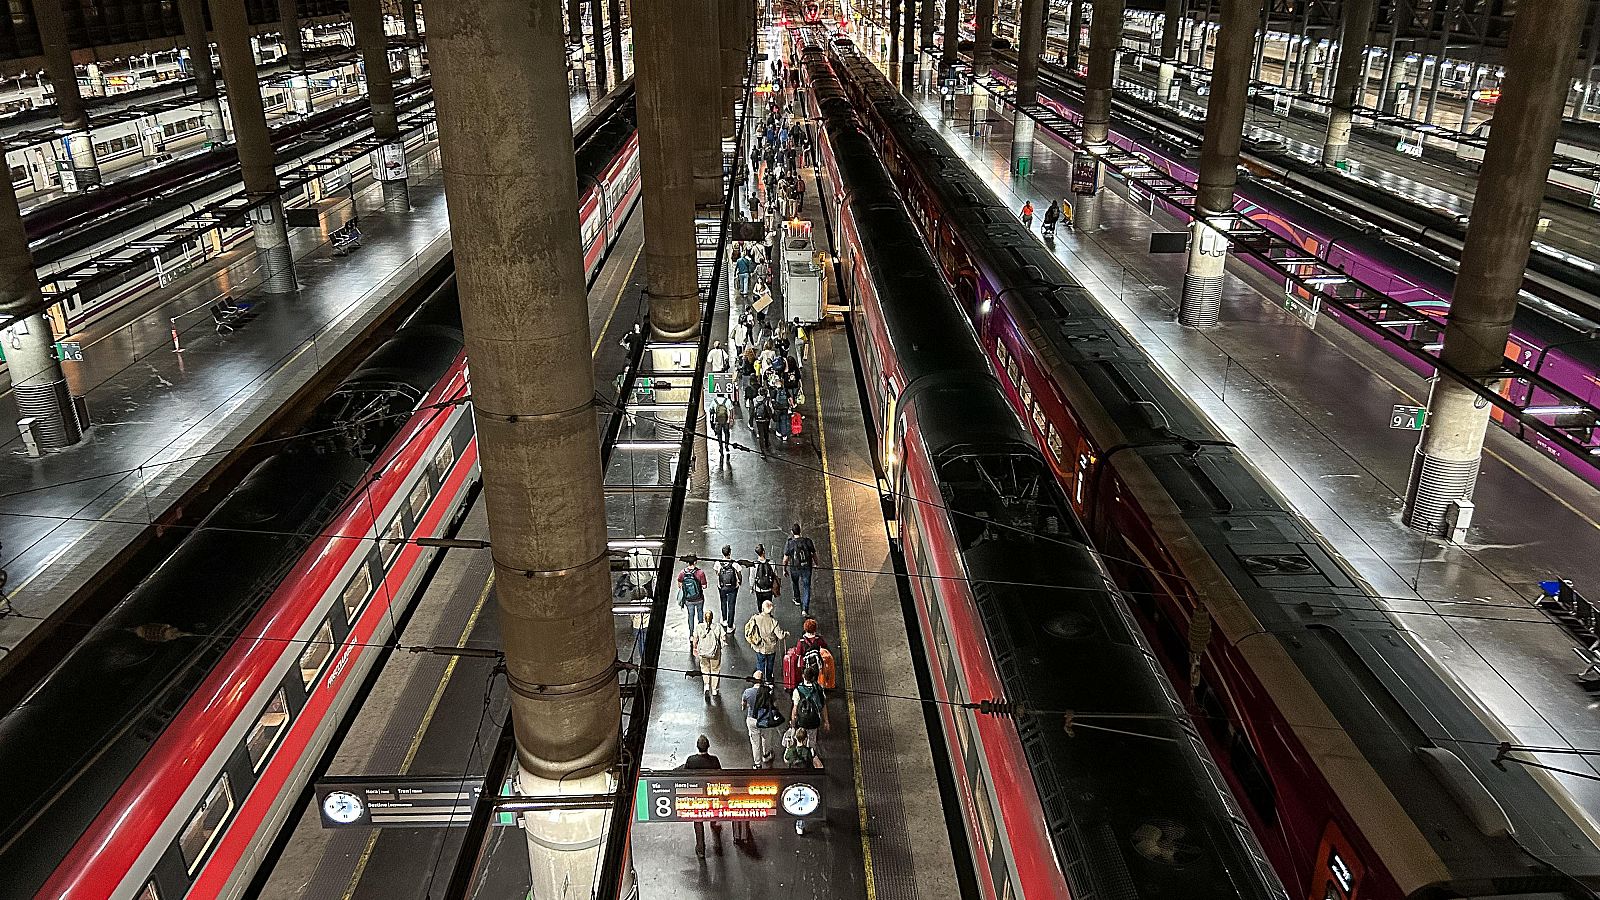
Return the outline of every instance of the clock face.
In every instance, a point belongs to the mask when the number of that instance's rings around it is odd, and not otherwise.
[[[364,813],[363,802],[357,795],[344,791],[335,791],[328,794],[323,801],[323,811],[330,820],[343,824],[350,824],[360,819]]]
[[[784,811],[791,815],[799,817],[807,816],[815,812],[819,805],[820,798],[818,790],[809,784],[800,783],[791,785],[784,789],[781,795],[781,801]]]

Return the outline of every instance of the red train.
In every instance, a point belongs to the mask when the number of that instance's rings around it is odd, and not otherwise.
[[[973,332],[835,75],[814,29],[807,29],[800,61],[814,118],[821,123],[817,144],[847,296],[853,305],[861,374],[868,387],[883,471],[891,489],[920,630],[944,724],[934,750],[951,763],[979,894],[998,900],[1083,897],[1282,898],[1286,896],[1107,571],[1023,424],[1010,409]],[[1064,710],[1115,710],[1131,717],[1110,727],[1091,716],[1074,725]],[[984,715],[985,699],[1013,704],[1004,715]]]
[[[306,430],[252,470],[163,563],[108,614],[0,724],[0,898],[234,898],[244,891],[308,781],[435,552],[410,541],[448,532],[477,477],[478,465],[454,282],[443,286],[317,408]],[[637,196],[637,184],[609,184],[607,176],[638,172],[625,161],[636,146],[629,128],[598,145],[598,167],[580,171],[580,184],[621,197]],[[608,247],[621,223],[606,222],[599,244]],[[618,217],[630,208],[624,204],[606,207]]]
[[[1600,880],[1600,853],[1572,799],[1520,766],[1496,767],[1493,750],[1502,735],[1480,719],[1446,673],[1356,580],[1232,443],[1164,379],[1156,365],[920,115],[847,40],[834,43],[835,65],[951,288],[955,291],[1014,409],[1030,427],[1058,483],[1128,597],[1195,719],[1273,863],[1292,894],[1314,900],[1377,898],[1593,897]]]

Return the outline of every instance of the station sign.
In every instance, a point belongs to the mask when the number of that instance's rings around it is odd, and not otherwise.
[[[751,820],[809,817],[818,814],[823,797],[823,771],[819,769],[796,769],[792,770],[688,770],[665,772],[641,772],[635,797],[635,821],[639,823]]]
[[[465,825],[470,821],[474,806],[482,790],[482,778],[396,776],[356,776],[320,779],[313,785],[322,828],[423,827],[441,827]]]
[[[74,361],[81,362],[84,358],[82,341],[59,341],[56,346],[58,359],[62,361]]]
[[[1390,427],[1394,429],[1418,431],[1423,430],[1426,417],[1426,408],[1421,406],[1401,405],[1393,405],[1391,417]]]

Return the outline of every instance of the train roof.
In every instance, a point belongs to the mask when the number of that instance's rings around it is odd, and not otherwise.
[[[7,872],[7,889],[37,887],[117,790],[232,642],[239,630],[264,603],[337,506],[362,478],[366,467],[362,461],[332,459],[308,453],[282,453],[261,462],[144,581],[97,624],[17,707],[0,719],[0,833],[0,871]]]
[[[910,149],[904,154],[967,238],[967,244],[1021,318],[1029,339],[1048,353],[1055,374],[1090,392],[1098,408],[1090,414],[1113,430],[1111,450],[1139,455],[1253,618],[1274,635],[1461,886],[1475,895],[1546,892],[1553,896],[1593,897],[1561,871],[1592,879],[1600,875],[1600,852],[1525,768],[1513,766],[1502,772],[1491,763],[1496,739],[1365,586],[1356,581],[1258,471],[1160,371],[1058,260],[1021,231],[1005,207],[976,175],[955,173],[960,158],[892,90],[867,89],[883,120]],[[1442,775],[1421,751],[1452,750],[1467,777]],[[1480,813],[1496,804],[1515,828],[1515,837],[1493,834],[1493,818]],[[865,63],[850,68],[868,75]],[[1256,633],[1229,636],[1242,641]]]

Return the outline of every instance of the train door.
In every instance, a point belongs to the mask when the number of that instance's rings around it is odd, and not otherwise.
[[[41,191],[49,189],[57,183],[56,169],[53,156],[54,144],[43,144],[29,148],[26,155],[29,174],[32,181],[34,190]],[[47,147],[53,152],[48,158],[45,152]]]
[[[885,375],[881,383],[879,407],[883,412],[880,422],[881,433],[879,440],[882,471],[890,493],[897,495],[900,489],[898,481],[901,469],[903,432],[899,420],[898,401],[899,389],[893,376]]]

